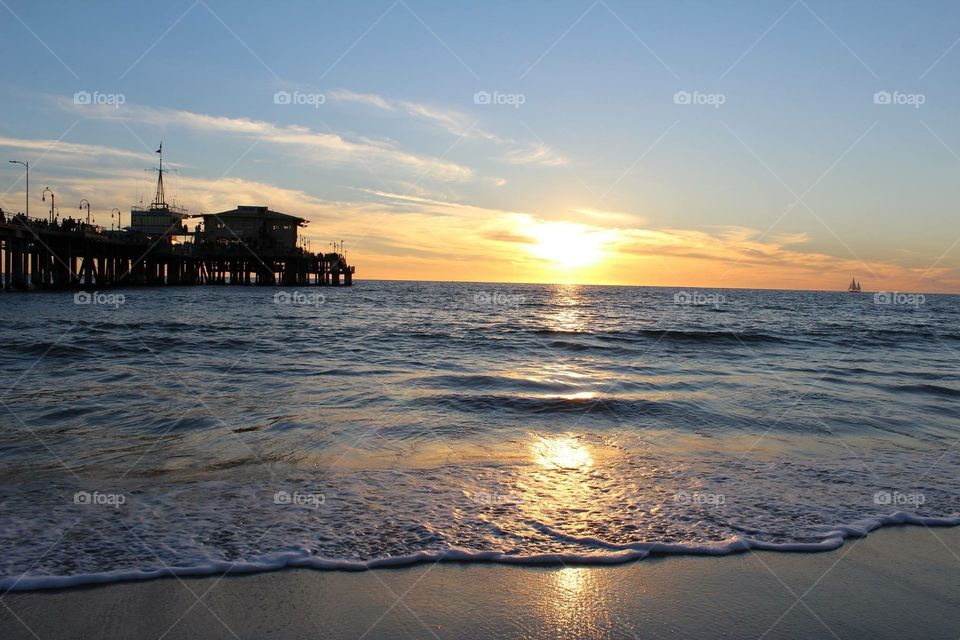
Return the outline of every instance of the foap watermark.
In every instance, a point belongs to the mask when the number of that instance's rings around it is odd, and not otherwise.
[[[876,492],[873,497],[874,504],[882,506],[920,506],[926,503],[926,496],[922,493],[905,493],[898,491],[888,491],[882,490]]]
[[[473,102],[478,105],[511,106],[517,109],[526,102],[525,94],[519,93],[502,93],[498,91],[489,92],[487,91],[479,91],[473,94]]]
[[[121,293],[108,293],[96,291],[91,292],[81,291],[74,294],[74,304],[79,305],[90,305],[109,306],[117,308],[121,305],[125,304],[125,296]]]
[[[305,93],[298,91],[289,92],[287,91],[276,91],[273,96],[273,102],[277,105],[288,105],[311,106],[317,109],[326,102],[325,95],[320,93]]]
[[[289,506],[318,508],[326,502],[325,494],[316,492],[287,491],[283,490],[276,492],[273,496],[273,502],[278,505]]]
[[[500,292],[479,292],[474,294],[474,303],[478,305],[493,306],[506,306],[519,307],[525,300],[524,296],[517,294],[508,294]]]
[[[125,95],[120,93],[104,93],[97,91],[90,92],[86,91],[79,91],[73,94],[73,98],[74,104],[86,106],[88,105],[99,106],[112,106],[117,109],[126,102]]]
[[[73,499],[73,503],[78,505],[99,506],[109,506],[114,508],[118,508],[126,503],[126,496],[121,493],[109,493],[96,491],[92,492],[80,491],[74,494]]]
[[[726,504],[725,494],[699,491],[688,492],[684,490],[680,490],[674,494],[674,501],[676,504],[693,505],[717,506]]]
[[[719,293],[706,293],[698,291],[679,291],[674,294],[674,303],[678,305],[705,306],[718,306],[725,303],[726,299],[724,295]]]
[[[495,492],[481,492],[468,495],[470,500],[483,506],[493,507],[497,506],[516,505],[521,503],[525,500],[521,494],[510,492],[505,493]]]
[[[711,106],[717,109],[726,102],[726,96],[722,93],[703,93],[699,91],[679,91],[673,94],[673,103],[679,105],[694,105]]]
[[[912,293],[890,292],[882,291],[874,294],[874,305],[902,305],[918,307],[926,302],[924,294]]]
[[[293,292],[280,291],[274,294],[273,299],[274,304],[279,304],[303,306],[311,306],[318,308],[325,303],[325,297],[322,293],[314,292],[291,291]]]
[[[925,94],[919,93],[906,93],[898,91],[876,91],[873,96],[873,104],[880,105],[911,106],[918,110],[926,101]]]

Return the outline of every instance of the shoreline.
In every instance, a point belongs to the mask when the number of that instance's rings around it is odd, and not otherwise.
[[[240,576],[299,569],[353,573],[386,569],[410,568],[426,564],[484,564],[526,567],[599,567],[625,565],[648,559],[672,557],[721,557],[757,551],[785,553],[825,553],[840,549],[876,531],[892,527],[952,528],[960,526],[960,515],[936,517],[919,516],[901,511],[887,515],[861,520],[848,525],[837,525],[819,542],[774,543],[741,538],[722,543],[698,546],[682,543],[640,543],[614,544],[591,538],[564,536],[568,540],[606,550],[607,554],[570,554],[544,553],[533,555],[512,555],[497,551],[475,551],[452,549],[436,552],[421,551],[410,555],[371,559],[367,561],[320,558],[298,552],[271,553],[271,560],[233,561],[216,560],[203,565],[136,570],[124,569],[99,573],[58,576],[19,576],[0,579],[0,593],[26,593],[143,582],[168,578],[202,578],[221,575]]]
[[[960,618],[943,614],[960,607],[960,527],[891,526],[825,553],[752,550],[722,556],[652,555],[642,560],[615,565],[538,566],[449,561],[355,571],[288,568],[246,575],[178,577],[51,590],[6,593],[0,600],[0,636],[5,638],[164,637],[368,637],[645,637],[728,636],[873,638],[899,637],[955,638],[960,636]]]

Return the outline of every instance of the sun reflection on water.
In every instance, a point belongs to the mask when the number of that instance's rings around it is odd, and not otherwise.
[[[537,463],[546,468],[570,470],[582,470],[589,469],[593,464],[593,459],[588,448],[572,437],[540,437],[532,446],[533,458]]]
[[[583,307],[584,303],[581,287],[574,285],[558,285],[553,289],[550,301],[553,306],[551,310],[541,318],[545,326],[552,331],[576,333],[589,331],[589,319]]]

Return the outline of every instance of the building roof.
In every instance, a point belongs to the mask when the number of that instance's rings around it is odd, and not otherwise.
[[[204,219],[210,217],[251,218],[281,220],[301,224],[306,223],[308,220],[294,216],[270,210],[265,206],[239,205],[233,210],[217,213],[201,214]]]

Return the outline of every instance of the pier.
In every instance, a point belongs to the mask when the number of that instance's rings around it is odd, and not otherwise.
[[[342,242],[332,244],[333,251],[313,254],[301,245],[298,232],[308,221],[261,206],[240,205],[229,211],[191,215],[184,209],[165,203],[163,158],[161,146],[154,201],[148,206],[134,206],[130,212],[130,226],[111,231],[90,223],[90,206],[87,200],[87,221],[70,218],[59,220],[52,191],[46,187],[43,197],[50,196],[50,211],[48,219],[36,219],[20,213],[11,216],[0,211],[0,263],[3,273],[4,291],[107,288],[134,286],[253,285],[310,286],[351,286],[355,268],[347,264]]]
[[[252,247],[240,241],[232,243],[190,242],[176,244],[144,235],[123,231],[108,231],[80,223],[52,223],[48,221],[29,219],[20,214],[0,222],[0,250],[2,257],[4,291],[12,291],[178,285],[225,285],[350,286],[355,268],[347,264],[343,252],[311,253],[299,247],[274,246]]]

